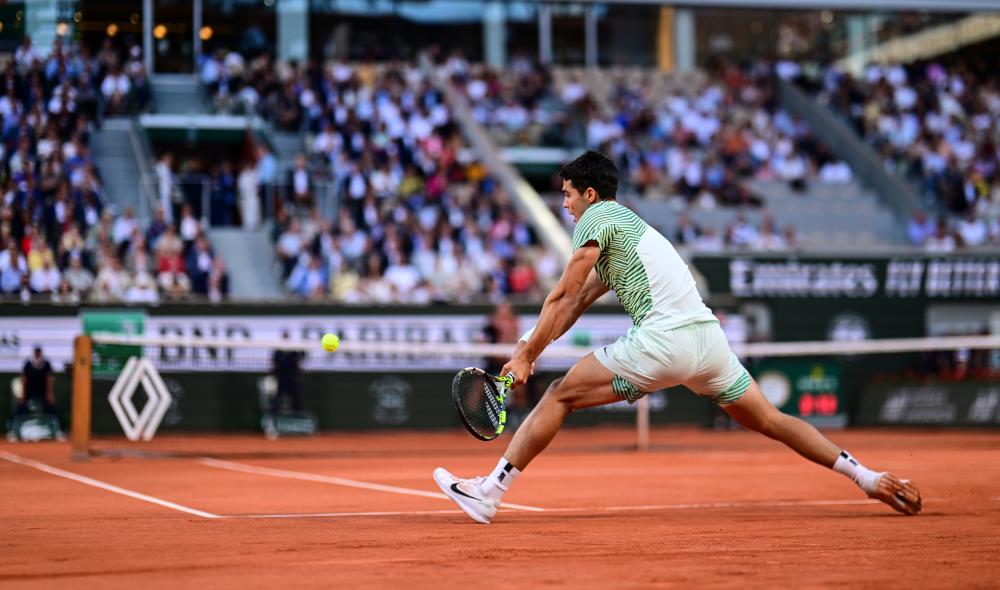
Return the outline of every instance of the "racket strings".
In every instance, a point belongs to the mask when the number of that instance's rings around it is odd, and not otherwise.
[[[454,398],[463,419],[471,430],[480,437],[487,439],[496,437],[503,423],[502,415],[504,410],[503,400],[493,379],[487,375],[477,372],[468,371],[460,373],[455,380],[453,387]]]

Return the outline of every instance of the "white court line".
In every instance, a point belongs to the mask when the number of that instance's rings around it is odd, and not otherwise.
[[[123,488],[71,472],[56,468],[40,462],[22,457],[5,451],[0,451],[0,457],[14,463],[33,468],[37,470],[111,492],[204,518],[214,519],[222,518],[218,515],[199,510],[148,495]]]
[[[841,506],[882,504],[876,499],[846,499],[844,500],[819,500],[785,501],[689,503],[672,504],[620,506],[576,508],[572,507],[558,508],[547,508],[543,511],[549,513],[612,512],[711,509],[726,508],[763,508],[797,506]],[[325,518],[371,516],[409,516],[435,514],[461,514],[461,511],[451,510],[435,511],[358,512],[318,513],[237,515],[226,516],[225,518],[239,519],[244,518],[252,519],[271,518],[277,519],[286,518]],[[951,501],[940,499],[928,501],[938,503]],[[991,498],[996,501],[1000,498]]]
[[[388,511],[354,512],[318,513],[288,514],[260,514],[238,515],[229,515],[222,517],[229,519],[260,519],[315,518],[351,517],[366,516],[400,516],[423,515],[448,514],[463,514],[462,510],[428,510],[426,511]]]
[[[282,478],[316,482],[368,490],[441,499],[450,499],[442,493],[359,481],[336,477],[289,470],[262,467],[204,457],[197,461],[207,466],[238,472]],[[508,503],[501,503],[502,507],[518,510],[539,512],[546,510],[539,507]]]

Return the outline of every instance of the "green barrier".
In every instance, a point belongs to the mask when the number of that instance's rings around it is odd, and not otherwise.
[[[451,399],[452,373],[328,373],[313,372],[302,375],[301,386],[303,408],[316,418],[319,431],[404,428],[415,429],[453,428],[461,426]],[[158,435],[173,432],[260,432],[263,410],[267,405],[262,392],[268,390],[268,375],[257,373],[163,373],[162,377],[174,400],[159,426]],[[682,423],[710,425],[714,414],[710,403],[682,388],[650,395],[651,420],[653,424]],[[577,412],[569,418],[569,425],[632,424],[635,420],[635,409],[623,403]],[[93,429],[95,433],[121,434],[121,428],[106,398],[113,384],[111,380],[95,381],[93,400]],[[555,373],[536,374],[536,391],[539,396],[550,381],[562,375]],[[140,388],[132,401],[140,412],[146,399]],[[527,408],[512,405],[511,414],[524,414]]]
[[[855,422],[861,425],[900,425],[976,427],[1000,427],[1000,383],[983,382],[944,383],[907,383],[879,384],[871,386],[864,391]]]

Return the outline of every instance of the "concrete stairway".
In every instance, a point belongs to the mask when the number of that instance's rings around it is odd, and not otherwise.
[[[137,215],[149,214],[141,205],[140,200],[142,196],[141,174],[129,130],[132,122],[128,119],[113,118],[105,120],[102,130],[93,133],[91,141],[91,153],[102,179],[105,190],[110,202],[121,211],[131,206]]]
[[[278,161],[278,165],[279,175],[290,169],[294,163],[295,155],[305,152],[305,147],[302,136],[300,134],[274,130],[268,133],[268,138],[274,150],[274,154]],[[281,180],[285,177],[280,176]]]
[[[894,214],[874,193],[855,183],[839,185],[827,185],[816,182],[810,183],[805,193],[797,193],[784,181],[751,181],[747,184],[753,192],[764,197],[765,205],[758,209],[719,208],[710,210],[694,208],[689,215],[696,225],[715,228],[720,234],[740,213],[757,226],[767,213],[772,216],[779,229],[792,225],[805,246],[855,250],[871,247],[901,244],[903,235]],[[673,202],[633,199],[628,202],[650,223],[665,233],[668,238],[673,236],[678,215]]]
[[[255,300],[278,299],[286,296],[276,264],[275,249],[269,238],[269,227],[265,225],[259,229],[250,231],[237,228],[212,228],[208,230],[208,237],[216,254],[226,262],[230,284],[230,297],[235,300]]]
[[[195,77],[189,74],[156,74],[152,80],[157,112],[163,114],[202,114],[207,112],[207,107],[202,97],[202,91]]]

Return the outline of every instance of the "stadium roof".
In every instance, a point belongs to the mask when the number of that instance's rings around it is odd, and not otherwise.
[[[672,4],[679,7],[693,8],[714,7],[771,8],[818,10],[823,9],[830,10],[871,11],[886,12],[905,11],[967,12],[982,11],[993,12],[1000,11],[1000,0],[828,0],[820,6],[813,0],[694,0],[672,3],[661,0],[564,0],[573,3],[598,2],[602,4]]]

